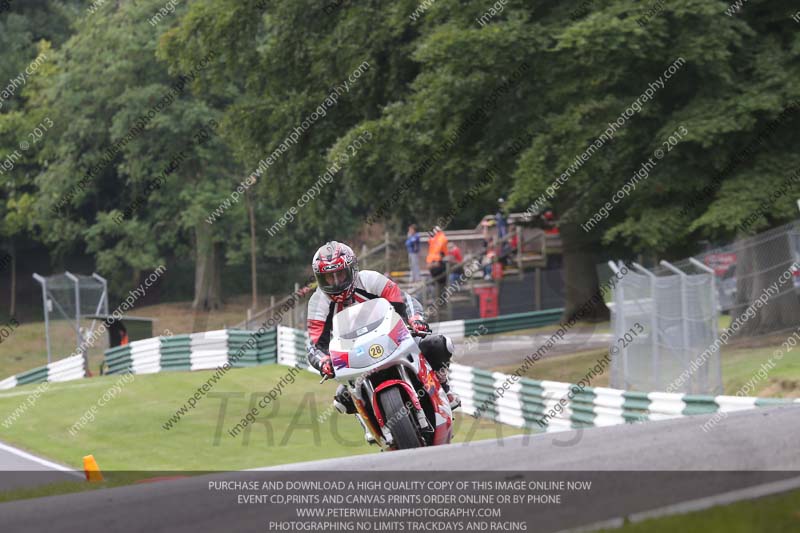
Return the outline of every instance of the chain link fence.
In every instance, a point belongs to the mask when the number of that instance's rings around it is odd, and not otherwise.
[[[665,261],[648,269],[636,263],[628,267],[628,272],[614,289],[611,303],[613,332],[611,386],[630,390],[682,392],[693,394],[722,394],[721,348],[732,342],[747,340],[747,346],[772,343],[777,334],[796,329],[800,320],[800,222],[796,221],[754,236],[744,237],[726,246],[710,249],[694,257],[671,264]],[[608,263],[613,269],[619,270],[623,264]],[[731,316],[720,321],[720,312]],[[727,325],[720,329],[720,322]]]
[[[800,270],[796,267],[800,262],[800,223],[796,221],[754,236],[743,238],[727,246],[710,250],[698,255],[696,259],[713,269],[716,277],[719,305],[722,311],[730,314],[732,320],[742,315],[759,298],[765,294],[769,297],[766,305],[735,334],[739,337],[752,337],[770,334],[796,327],[800,320]]]
[[[97,324],[97,320],[86,318],[101,312],[108,313],[107,280],[96,274],[89,276],[67,272],[46,277],[34,273],[33,277],[41,286],[48,362],[66,357],[77,351],[85,355],[88,346],[82,345],[84,339],[89,336]]]
[[[614,336],[612,348],[611,387],[629,390],[650,391],[668,390],[697,394],[718,394],[722,392],[719,352],[714,353],[686,379],[680,379],[685,369],[691,367],[692,361],[716,339],[718,321],[714,275],[711,269],[691,258],[674,265],[664,261],[657,268],[647,269],[635,262],[613,290],[612,305],[612,329]],[[612,268],[619,269],[623,266],[612,264]]]

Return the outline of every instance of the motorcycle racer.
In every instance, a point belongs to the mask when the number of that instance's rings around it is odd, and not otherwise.
[[[376,298],[385,298],[417,335],[425,335],[419,343],[420,350],[436,373],[453,410],[460,405],[460,397],[450,390],[448,379],[448,367],[454,351],[452,341],[444,335],[431,335],[431,329],[421,314],[421,305],[411,297],[403,294],[397,284],[378,272],[369,270],[359,271],[356,255],[350,247],[336,241],[330,241],[318,249],[312,261],[312,266],[318,287],[308,302],[307,327],[310,340],[308,356],[308,363],[324,377],[333,377],[334,373],[329,348],[333,316],[348,306]],[[341,413],[356,414],[356,409],[347,389],[340,384],[334,397],[334,404]],[[371,442],[371,434],[367,431],[367,440]],[[408,305],[415,307],[408,310]]]

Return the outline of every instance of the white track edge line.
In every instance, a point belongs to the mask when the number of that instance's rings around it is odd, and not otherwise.
[[[33,455],[29,453],[4,443],[0,442],[0,450],[6,451],[10,453],[55,470],[70,473],[79,477],[84,477],[84,474],[78,472],[78,471]]]

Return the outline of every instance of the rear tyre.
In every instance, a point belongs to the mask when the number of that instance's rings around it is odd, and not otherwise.
[[[394,440],[395,447],[398,449],[410,449],[417,448],[422,446],[422,440],[416,425],[416,421],[412,419],[413,413],[408,409],[406,409],[401,392],[397,387],[392,387],[381,392],[379,398],[385,422],[388,426]]]

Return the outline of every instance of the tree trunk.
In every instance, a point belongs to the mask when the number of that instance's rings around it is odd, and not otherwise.
[[[131,284],[135,287],[142,283],[142,272],[139,268],[135,268],[132,270],[131,279]]]
[[[735,320],[741,316],[744,323],[736,334],[743,336],[755,336],[796,327],[800,319],[800,304],[792,277],[784,275],[794,261],[788,233],[783,232],[769,237],[750,238],[736,245],[741,247],[737,257],[736,272],[737,284],[736,305],[731,311],[731,319]],[[758,309],[753,317],[742,316],[750,305],[754,303],[759,297],[766,298],[765,305]],[[784,283],[780,283],[779,278],[783,275]]]
[[[596,269],[598,259],[595,249],[595,243],[589,240],[576,223],[564,222],[559,225],[562,242],[563,251],[565,290],[565,308],[562,321],[568,321],[599,292],[599,282]],[[585,321],[596,322],[609,320],[611,313],[602,301],[598,304],[588,306],[580,319]]]
[[[221,306],[221,273],[219,272],[220,260],[219,256],[220,246],[213,242],[211,228],[203,222],[199,222],[195,228],[196,263],[195,274],[195,297],[191,308],[197,311],[207,311],[217,309]]]
[[[250,244],[251,258],[251,276],[252,298],[252,308],[254,312],[258,309],[257,290],[257,280],[256,257],[256,227],[253,203],[248,190],[245,195],[249,217],[251,240]]]
[[[16,263],[17,259],[16,254],[16,249],[12,240],[11,245],[11,274],[10,297],[10,307],[9,316],[13,319],[16,315]]]

